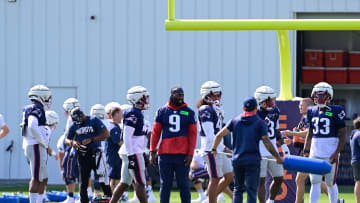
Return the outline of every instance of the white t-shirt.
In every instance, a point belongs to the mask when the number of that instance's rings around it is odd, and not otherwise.
[[[0,129],[4,127],[6,124],[4,118],[2,114],[0,114]]]
[[[150,121],[144,119],[144,132],[151,132],[152,130],[152,126]],[[125,144],[122,144],[119,150],[118,154],[121,155],[127,155],[128,153],[127,149],[126,148]],[[124,127],[123,123],[120,123],[119,125],[122,131],[122,133],[124,133],[123,130],[124,130],[123,127]],[[148,141],[146,136],[145,138],[145,143],[144,141],[145,149]]]
[[[47,131],[45,128],[45,126],[38,126],[38,119],[34,116],[30,115],[28,118],[28,126],[26,129],[26,136],[23,137],[23,147],[25,150],[26,146],[32,145],[39,144],[39,142],[36,137],[36,135],[33,135],[31,128],[34,128],[35,130],[39,135],[39,137],[46,146],[47,136]]]

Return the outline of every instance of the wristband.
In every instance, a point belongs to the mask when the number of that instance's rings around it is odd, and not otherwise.
[[[215,151],[216,152],[217,151],[216,148],[212,148],[211,151]]]

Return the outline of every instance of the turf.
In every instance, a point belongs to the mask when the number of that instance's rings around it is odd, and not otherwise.
[[[340,198],[344,199],[346,203],[355,203],[355,197],[353,193],[353,186],[339,186],[339,198]],[[7,192],[13,193],[17,192],[21,192],[27,194],[27,185],[18,185],[16,186],[0,186],[0,194]],[[179,192],[174,190],[175,191],[171,193],[171,198],[170,202],[173,203],[181,203]],[[57,191],[61,191],[65,190],[65,187],[60,185],[51,185],[49,186],[48,187],[48,191],[56,190]],[[320,198],[319,203],[326,202],[328,202],[328,198],[326,195],[322,194]],[[303,202],[309,202],[309,187],[306,188],[307,191],[305,195],[305,201]],[[193,191],[191,192],[192,199],[196,199],[198,196],[197,192]],[[159,203],[159,190],[155,190],[155,195]],[[230,198],[226,196],[226,202],[224,203],[229,203],[231,202]],[[129,198],[133,198],[133,192],[129,192]],[[244,203],[246,199],[246,193],[244,196]]]

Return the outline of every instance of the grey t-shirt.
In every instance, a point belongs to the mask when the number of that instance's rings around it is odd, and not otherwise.
[[[360,164],[360,130],[353,130],[350,139],[350,143],[352,155],[351,164]]]

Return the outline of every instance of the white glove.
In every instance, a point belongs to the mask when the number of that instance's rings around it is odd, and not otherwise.
[[[282,144],[284,145],[281,145],[282,150],[285,156],[290,155],[290,151],[286,144]]]

